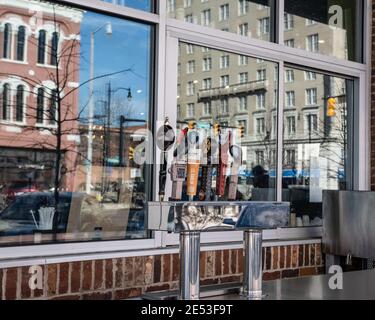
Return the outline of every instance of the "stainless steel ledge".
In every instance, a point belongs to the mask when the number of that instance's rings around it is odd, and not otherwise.
[[[128,257],[158,255],[178,253],[178,235],[167,235],[170,236],[176,236],[176,243],[162,247],[151,247],[152,239],[137,244],[132,247],[132,241],[115,241],[91,243],[54,244],[48,245],[0,248],[0,269],[5,268],[21,266],[41,265],[57,263],[83,261]],[[299,228],[268,230],[264,231],[264,247],[269,247],[285,245],[321,243],[322,233],[322,227],[312,227],[308,228]],[[210,251],[232,249],[239,249],[243,247],[242,238],[244,233],[240,232],[216,232],[203,234],[201,251]]]

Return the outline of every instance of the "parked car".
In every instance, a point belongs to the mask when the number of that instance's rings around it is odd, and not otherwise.
[[[35,192],[33,193],[25,193],[15,197],[0,213],[0,235],[5,236],[27,234],[31,234],[38,229],[39,219],[40,221],[39,212],[40,207],[53,207],[54,200],[53,193],[45,192]],[[58,223],[58,232],[64,232],[66,228],[72,197],[72,193],[61,193],[60,196],[59,209],[60,215]]]
[[[92,238],[94,233],[100,230],[104,236],[119,237],[124,237],[127,232],[144,231],[144,210],[130,208],[130,204],[103,203],[97,200],[95,196],[82,193],[61,192],[59,196],[58,212],[57,233],[69,233],[73,239]],[[7,236],[32,234],[41,229],[40,224],[39,210],[42,208],[54,208],[54,192],[35,192],[33,193],[26,193],[18,196],[5,207],[0,213],[0,236]]]
[[[9,185],[4,188],[3,193],[6,201],[8,202],[12,200],[17,196],[27,193],[37,192],[39,191],[37,186],[35,183],[28,181],[14,181]]]

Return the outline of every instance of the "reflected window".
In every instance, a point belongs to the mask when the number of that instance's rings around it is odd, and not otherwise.
[[[270,31],[270,20],[268,17],[266,18],[259,19],[259,31],[260,35],[268,34]]]
[[[45,95],[43,87],[38,89],[37,98],[37,108],[36,123],[39,124],[43,124],[44,116],[44,103]]]
[[[48,113],[49,117],[48,117],[50,126],[51,125],[55,125],[58,120],[57,117],[58,99],[58,94],[59,94],[58,90],[54,89],[53,89],[50,94],[50,98],[49,111]]]
[[[284,28],[285,30],[289,30],[293,29],[294,25],[294,19],[292,15],[288,14],[284,14]]]
[[[322,224],[322,196],[323,190],[345,190],[351,186],[351,169],[350,156],[351,144],[350,139],[351,117],[353,105],[354,88],[353,81],[306,70],[289,68],[295,72],[295,77],[303,80],[289,85],[290,89],[295,89],[295,111],[288,111],[285,116],[284,131],[283,174],[283,200],[291,202],[291,211],[304,221],[304,226],[318,226]],[[317,86],[314,88],[310,88],[312,76]]]
[[[249,4],[248,0],[239,0],[238,3],[238,15],[244,15],[248,13],[249,8]]]
[[[342,59],[360,62],[362,61],[362,49],[363,45],[362,41],[363,33],[363,1],[341,0],[315,0],[313,6],[311,1],[307,0],[285,0],[284,39],[295,39],[293,47]],[[285,45],[291,46],[291,42],[285,42]]]
[[[312,52],[319,52],[319,34],[313,34],[315,35],[311,35],[307,36],[306,43],[306,50]]]
[[[306,89],[306,105],[311,106],[313,106],[317,104],[317,89],[315,88],[308,88],[310,89]]]
[[[227,114],[229,111],[229,99],[227,98],[222,98],[220,102],[220,106],[221,106],[220,110],[222,114]]]
[[[46,47],[46,32],[45,30],[41,30],[39,31],[38,42],[38,62],[39,64],[43,64],[45,63]]]
[[[195,116],[195,107],[194,103],[189,103],[187,106],[187,110],[186,114],[189,119],[192,118],[196,117]]]
[[[284,45],[288,47],[294,48],[295,46],[295,40],[293,39],[288,39],[284,41]]]
[[[212,67],[212,59],[210,58],[204,58],[203,61],[203,71],[210,71]]]
[[[1,111],[2,116],[2,120],[10,120],[10,100],[11,96],[10,95],[10,85],[6,83],[5,83],[2,88],[2,113]]]
[[[23,85],[19,85],[17,88],[16,99],[16,121],[19,122],[23,122],[24,120],[24,98],[25,90]]]
[[[25,59],[25,48],[26,42],[25,44],[26,36],[26,29],[24,26],[20,26],[18,29],[17,38],[17,50],[16,57],[18,61],[24,61]]]
[[[58,53],[59,39],[59,35],[57,32],[53,32],[52,36],[51,45],[51,57],[50,64],[54,66],[57,66],[58,64]]]
[[[236,200],[259,201],[272,201],[276,199],[275,185],[276,177],[275,163],[271,150],[276,150],[276,137],[271,135],[273,118],[277,113],[278,82],[273,80],[278,71],[277,64],[262,59],[225,52],[218,50],[180,42],[180,54],[178,63],[183,64],[193,59],[197,60],[203,56],[207,65],[212,61],[209,68],[197,69],[193,78],[183,69],[178,79],[178,85],[188,89],[177,96],[177,104],[180,108],[177,121],[177,132],[194,123],[199,130],[205,130],[210,133],[212,139],[218,139],[218,135],[232,134],[236,142],[241,139],[242,161],[234,175],[238,173],[239,178],[237,188]],[[212,179],[212,189],[210,195],[205,195],[211,200],[216,199],[217,185],[217,171],[213,172]],[[228,167],[228,176],[234,160],[230,157]],[[204,169],[199,172],[200,177],[199,181],[205,180],[204,175]],[[182,200],[188,200],[183,190]],[[226,194],[218,200],[225,200],[229,193]],[[193,92],[194,82],[199,90]],[[214,171],[217,165],[212,164]],[[203,186],[198,185],[198,191]],[[204,57],[207,53],[210,57]]]
[[[285,73],[285,81],[286,83],[290,83],[294,82],[294,74],[293,70],[286,70]]]
[[[225,4],[220,6],[220,14],[219,12],[220,17],[219,20],[221,21],[228,20],[229,18],[229,4]]]
[[[274,1],[268,0],[236,0],[223,2],[221,1],[207,1],[197,0],[190,2],[171,0],[166,1],[168,15],[169,17],[189,23],[193,23],[212,28],[226,32],[235,33],[245,37],[250,37],[267,41],[273,41],[273,35],[271,31],[274,24],[271,14],[273,10]]]
[[[12,27],[10,23],[6,23],[4,27],[3,36],[3,58],[7,59],[11,59],[11,50],[12,32]]]
[[[225,76],[221,76],[220,79],[220,85],[223,89],[224,88],[228,86],[229,86],[229,75],[223,75]]]
[[[286,123],[288,135],[291,135],[296,133],[296,120],[295,116],[287,116],[286,119]]]
[[[286,99],[285,103],[285,107],[287,108],[291,108],[295,106],[295,91],[287,91],[285,94]]]

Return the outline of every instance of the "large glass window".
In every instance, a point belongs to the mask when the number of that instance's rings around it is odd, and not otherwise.
[[[242,35],[242,36],[255,38],[269,41],[273,41],[273,20],[271,11],[273,11],[271,5],[274,1],[270,0],[238,1],[239,0],[223,2],[219,1],[202,1],[200,0],[192,1],[189,6],[184,5],[184,1],[173,0],[167,2],[167,10],[169,17],[192,23]]]
[[[254,58],[241,56],[236,54],[210,49],[208,54],[203,52],[202,47],[194,46],[194,59],[198,61],[204,59],[212,61],[211,68],[205,68],[192,74],[185,72],[180,73],[178,85],[189,88],[195,84],[197,88],[203,88],[194,92],[188,88],[187,93],[178,96],[177,104],[183,110],[178,115],[178,131],[192,124],[209,134],[212,134],[212,139],[218,139],[218,126],[222,135],[230,134],[240,140],[239,144],[242,151],[242,160],[238,166],[234,164],[233,157],[228,165],[227,179],[232,175],[239,175],[236,200],[276,200],[275,193],[275,162],[271,160],[271,150],[276,148],[276,138],[271,136],[273,113],[277,113],[277,105],[273,104],[278,93],[277,80],[277,65],[264,60],[260,61]],[[229,192],[220,197],[216,186],[218,166],[213,164],[213,175],[212,188],[209,200],[219,199],[226,200]],[[180,42],[179,64],[183,65],[192,59],[192,55],[187,53],[192,45]],[[246,61],[246,64],[229,63],[229,61]],[[210,80],[210,88],[206,84],[208,76]],[[199,190],[203,186],[197,186]]]
[[[0,25],[8,17],[25,27],[8,26],[3,39],[3,56],[8,58],[11,51],[15,59],[27,61],[28,65],[4,59],[0,60],[0,98],[1,102],[0,129],[0,243],[7,244],[40,243],[63,241],[126,239],[144,238],[150,235],[145,229],[145,204],[151,193],[150,164],[140,165],[136,160],[144,151],[143,143],[149,139],[151,112],[152,57],[153,53],[152,38],[153,30],[151,26],[62,5],[45,2],[25,1],[8,2],[2,5],[0,13]],[[38,24],[33,24],[34,14],[38,14]],[[190,64],[189,71],[194,72],[194,64]],[[9,30],[17,31],[13,35]]]
[[[351,118],[353,107],[353,81],[320,73],[295,69],[289,69],[294,71],[296,82],[285,84],[288,98],[289,93],[293,92],[295,111],[286,111],[284,127],[283,192],[284,200],[291,202],[292,212],[296,214],[298,226],[310,226],[321,225],[322,220],[322,190],[344,190],[351,188],[350,159],[351,142],[349,138],[351,130]],[[315,80],[310,80],[312,74]]]
[[[291,46],[291,39],[293,39],[293,47],[301,49],[336,57],[342,59],[362,62],[362,36],[363,14],[362,1],[344,0],[317,0],[313,1],[313,6],[311,0],[285,0],[285,33],[286,45]]]

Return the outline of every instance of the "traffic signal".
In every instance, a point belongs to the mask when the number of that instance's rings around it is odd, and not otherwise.
[[[129,150],[129,160],[134,160],[134,156],[135,150],[133,147],[130,147]]]
[[[221,130],[220,124],[214,124],[214,131],[215,135],[219,135]]]
[[[336,99],[332,97],[329,97],[327,101],[327,116],[330,117],[335,117],[336,115]]]
[[[244,138],[245,134],[245,129],[242,125],[239,129],[240,137],[243,138]]]
[[[193,130],[195,127],[195,123],[193,122],[189,122],[188,125],[189,130]]]

